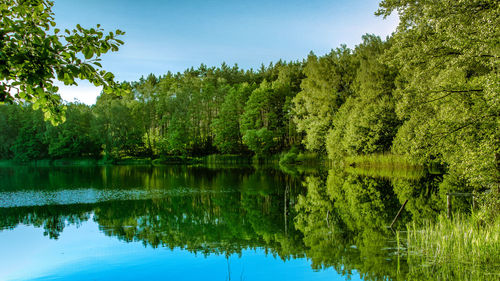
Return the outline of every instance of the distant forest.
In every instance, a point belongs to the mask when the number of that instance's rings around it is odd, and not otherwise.
[[[130,157],[200,156],[214,154],[254,155],[264,157],[295,149],[312,151],[335,160],[347,156],[389,152],[406,156],[415,163],[439,162],[449,168],[449,178],[458,185],[482,188],[498,184],[500,161],[500,96],[498,38],[499,22],[498,3],[478,1],[457,5],[451,0],[445,4],[412,4],[415,8],[401,10],[399,27],[392,36],[384,40],[374,35],[363,35],[361,43],[352,49],[343,45],[322,56],[310,53],[304,61],[279,61],[255,70],[244,70],[236,66],[208,67],[204,65],[178,73],[168,73],[161,76],[150,75],[137,81],[122,83],[130,90],[128,94],[101,93],[95,105],[89,106],[77,102],[67,104],[66,121],[57,126],[45,121],[43,113],[29,105],[0,105],[0,158],[21,161],[68,158],[100,158],[115,159]],[[385,17],[401,6],[398,1],[384,1],[378,14]]]

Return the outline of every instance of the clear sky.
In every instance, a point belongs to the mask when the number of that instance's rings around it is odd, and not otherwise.
[[[353,47],[360,42],[363,34],[370,33],[385,37],[393,32],[397,24],[397,17],[392,17],[385,20],[373,15],[378,7],[379,0],[268,0],[238,1],[206,0],[160,1],[144,0],[138,1],[118,0],[55,0],[54,11],[58,28],[71,28],[78,24],[89,28],[98,23],[107,31],[118,29],[125,31],[126,35],[121,38],[125,43],[118,52],[103,55],[103,65],[105,69],[114,73],[118,81],[134,81],[151,73],[160,75],[170,71],[175,72],[182,71],[192,66],[196,67],[203,63],[209,66],[218,66],[223,62],[232,65],[236,63],[242,68],[247,69],[252,68],[257,69],[262,63],[266,65],[277,60],[303,60],[311,50],[320,56],[343,44]],[[93,104],[101,89],[82,82],[78,87],[61,87],[60,92],[64,100],[71,101],[75,98],[87,104]]]

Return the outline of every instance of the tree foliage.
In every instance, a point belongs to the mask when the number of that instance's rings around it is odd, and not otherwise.
[[[444,0],[440,1],[387,1],[381,2],[378,14],[386,16],[397,10],[400,17],[400,23],[394,38],[394,42],[386,56],[386,60],[399,69],[400,74],[395,92],[397,114],[404,122],[395,140],[394,151],[400,153],[406,153],[423,162],[433,158],[449,165],[449,170],[466,179],[473,185],[486,187],[497,185],[500,168],[500,133],[498,129],[500,122],[500,81],[498,72],[500,53],[497,42],[500,35],[500,5],[498,1],[481,0],[461,1]]]
[[[301,92],[293,99],[294,121],[299,132],[305,132],[304,145],[310,150],[325,151],[325,140],[328,130],[332,128],[332,121],[335,114],[338,109],[352,93],[351,85],[354,79],[356,67],[352,60],[351,50],[344,45],[339,48],[322,57],[318,57],[312,53],[308,56],[304,70],[305,78],[302,82],[301,87]]]
[[[211,125],[214,135],[214,143],[220,152],[224,154],[238,153],[238,152],[242,151],[242,137],[240,127],[240,117],[245,111],[245,103],[255,87],[255,84],[251,85],[244,83],[231,88],[225,97],[220,109],[218,116],[213,121]]]
[[[83,157],[98,158],[100,154],[99,138],[95,135],[92,134],[92,127],[94,118],[93,113],[89,107],[83,104],[77,103],[67,104],[67,117],[65,122],[56,126],[47,124],[45,135],[48,145],[48,155],[52,158],[78,158]]]
[[[35,109],[40,107],[44,112],[45,118],[56,123],[63,121],[65,108],[62,104],[61,98],[57,93],[58,87],[53,85],[55,78],[67,85],[77,85],[76,79],[87,80],[96,86],[104,86],[104,91],[110,93],[116,85],[113,74],[102,69],[99,57],[109,51],[116,51],[123,42],[115,37],[125,33],[119,30],[105,34],[103,29],[98,25],[94,28],[87,29],[78,25],[72,30],[67,29],[62,32],[56,27],[52,10],[53,2],[46,0],[27,1],[23,0],[5,0],[0,3],[0,103],[32,103]]]
[[[353,53],[354,59],[358,66],[355,78],[352,84],[352,93],[340,107],[338,111],[334,116],[332,122],[332,127],[327,136],[326,144],[329,157],[333,159],[342,157],[346,155],[353,155],[386,152],[390,150],[392,142],[400,124],[395,112],[394,99],[392,95],[396,71],[388,66],[381,60],[381,56],[391,43],[387,41],[382,41],[379,37],[372,35],[363,35],[363,42],[356,47]]]

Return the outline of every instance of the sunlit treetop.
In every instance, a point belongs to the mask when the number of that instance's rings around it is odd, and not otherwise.
[[[28,103],[32,104],[35,109],[39,108],[43,110],[45,118],[55,124],[65,121],[64,113],[66,109],[58,92],[58,87],[53,85],[56,79],[67,85],[77,85],[75,79],[87,80],[96,86],[103,86],[104,92],[109,93],[119,93],[120,87],[114,80],[114,75],[102,69],[100,62],[100,56],[109,51],[118,51],[119,47],[123,42],[115,37],[125,34],[119,30],[107,33],[97,24],[95,28],[86,29],[78,24],[73,30],[66,29],[62,31],[57,28],[52,10],[53,2],[45,0],[1,0],[0,5],[0,104],[13,103],[23,104]]]

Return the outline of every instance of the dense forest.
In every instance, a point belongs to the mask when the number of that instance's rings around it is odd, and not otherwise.
[[[329,130],[337,127],[332,124],[334,114],[350,99],[359,96],[355,88],[368,87],[382,87],[381,93],[370,93],[373,97],[391,95],[395,77],[388,68],[378,63],[374,66],[386,71],[382,80],[378,81],[379,72],[367,73],[369,61],[375,62],[389,43],[373,35],[365,35],[362,43],[353,50],[343,46],[322,57],[310,54],[306,61],[272,63],[257,70],[242,70],[236,65],[231,67],[224,64],[216,68],[203,65],[176,74],[170,73],[158,77],[152,74],[135,82],[123,82],[124,87],[130,88],[129,93],[120,95],[102,93],[93,107],[78,103],[67,103],[66,121],[56,126],[44,121],[43,113],[30,107],[4,106],[2,112],[4,131],[1,153],[2,158],[12,158],[23,161],[47,158],[101,157],[116,158],[129,156],[158,158],[167,155],[203,156],[216,153],[227,154],[254,154],[264,157],[304,144],[306,149],[326,153],[325,140]],[[393,136],[377,136],[369,143],[362,142],[355,147],[342,147],[341,151],[370,153],[389,150]],[[396,115],[392,114],[392,123],[398,123]]]
[[[95,105],[89,106],[77,102],[66,104],[66,121],[56,126],[44,120],[44,113],[34,104],[0,106],[0,158],[26,161],[39,159],[94,158],[119,159],[125,157],[199,156],[217,154],[255,155],[261,158],[294,149],[312,151],[335,160],[348,156],[390,152],[406,156],[413,163],[439,162],[449,171],[446,181],[452,185],[482,189],[498,186],[500,161],[500,132],[498,128],[500,118],[499,75],[498,71],[499,5],[497,1],[450,1],[438,2],[392,1],[381,1],[378,15],[386,16],[397,10],[400,17],[400,24],[392,36],[384,40],[374,35],[364,35],[360,44],[351,49],[343,45],[322,56],[310,53],[305,60],[289,62],[279,61],[253,71],[223,64],[219,67],[198,66],[179,73],[168,72],[160,76],[150,75],[137,81],[121,83],[121,94],[106,91],[99,96]]]

